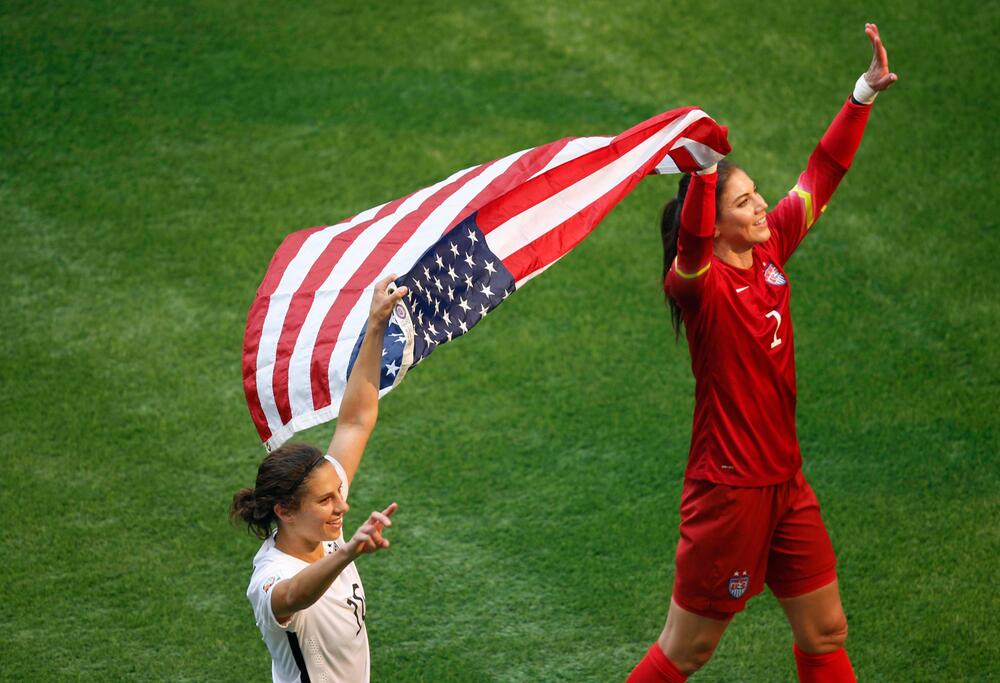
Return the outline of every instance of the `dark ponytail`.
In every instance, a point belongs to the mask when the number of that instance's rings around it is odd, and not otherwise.
[[[664,254],[661,281],[661,285],[665,286],[665,281],[670,268],[677,255],[677,245],[681,214],[684,198],[687,193],[691,178],[690,174],[684,174],[679,181],[677,195],[669,200],[664,207],[661,216],[661,236]],[[724,186],[732,170],[739,167],[723,159],[718,164],[718,177],[716,189],[716,204],[720,202]],[[665,301],[670,311],[672,326],[675,332],[675,339],[679,338],[680,329],[683,321],[681,309],[664,289]]]
[[[254,488],[242,488],[234,494],[229,516],[233,523],[245,522],[249,530],[261,539],[267,538],[278,519],[273,507],[280,504],[292,511],[298,508],[304,490],[304,486],[310,474],[323,459],[323,454],[316,448],[308,444],[292,443],[276,449],[266,456],[259,466]]]

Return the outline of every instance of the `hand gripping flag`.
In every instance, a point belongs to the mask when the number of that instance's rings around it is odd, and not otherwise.
[[[464,334],[512,293],[575,247],[642,178],[652,173],[691,172],[711,165],[730,152],[725,130],[696,107],[667,111],[614,137],[567,138],[457,172],[445,180],[410,195],[367,210],[338,224],[301,230],[288,236],[276,251],[249,311],[243,349],[243,383],[251,415],[266,448],[276,448],[298,431],[336,418],[349,373],[364,335],[374,283],[390,273],[403,273],[395,283],[408,286],[411,293],[395,307],[384,336],[380,397],[397,385],[409,370],[438,346]]]

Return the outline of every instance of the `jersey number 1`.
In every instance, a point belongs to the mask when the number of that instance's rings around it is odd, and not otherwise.
[[[781,314],[777,310],[773,310],[766,314],[766,318],[776,318],[776,325],[772,341],[770,346],[772,349],[778,346],[782,343],[782,339],[778,337],[778,333],[782,320]]]

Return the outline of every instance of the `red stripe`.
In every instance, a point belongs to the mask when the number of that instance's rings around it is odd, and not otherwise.
[[[292,296],[283,321],[276,352],[272,381],[272,390],[279,415],[283,424],[287,424],[292,418],[288,390],[288,369],[292,353],[301,328],[314,301],[316,291],[322,284],[348,248],[361,233],[377,221],[393,213],[406,198],[404,197],[384,205],[373,217],[356,225],[334,237],[313,264],[301,284]]]
[[[573,138],[566,138],[534,148],[523,154],[518,160],[491,182],[467,204],[465,208],[450,222],[442,232],[442,236],[490,201],[508,192],[524,182],[548,164]]]
[[[412,236],[429,214],[465,185],[493,165],[495,161],[472,168],[459,178],[438,190],[416,210],[397,223],[380,241],[369,256],[341,288],[321,325],[311,357],[310,376],[314,410],[330,405],[331,399],[328,375],[332,351],[338,339],[347,315],[359,300],[366,287],[370,286],[389,261]]]
[[[669,111],[640,124],[613,139],[610,144],[572,160],[526,182],[482,207],[477,217],[477,223],[483,233],[487,234],[510,219],[569,186],[581,180],[620,157],[657,133],[693,108],[693,107]]]
[[[703,126],[698,125],[703,119],[678,132],[661,147],[661,151],[655,154],[638,170],[631,173],[604,195],[570,218],[502,260],[517,281],[550,264],[579,244],[625,195],[629,193],[644,177],[652,172],[678,138],[686,136],[696,140],[702,137]],[[683,148],[670,152],[671,156],[680,155],[690,159],[690,154]],[[640,134],[648,133],[648,128],[644,128]],[[558,185],[561,190],[566,185]]]
[[[625,195],[629,193],[642,178],[653,170],[663,155],[656,155],[636,173],[631,174],[610,191],[564,222],[510,255],[502,261],[517,282],[534,272],[549,265],[579,244]]]
[[[298,231],[287,236],[274,254],[249,310],[243,345],[242,366],[243,384],[249,410],[254,423],[263,442],[269,439],[271,435],[257,391],[256,378],[256,363],[261,335],[271,295],[277,287],[289,264],[309,236],[328,226],[317,226]]]

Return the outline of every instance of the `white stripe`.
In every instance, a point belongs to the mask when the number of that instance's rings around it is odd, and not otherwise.
[[[496,228],[487,235],[487,241],[492,251],[502,259],[561,225],[570,218],[597,201],[658,153],[680,132],[696,121],[707,116],[705,112],[693,109],[683,117],[653,135],[622,156],[586,177],[518,214]]]
[[[549,162],[546,166],[531,176],[532,179],[556,167],[578,158],[597,149],[607,146],[614,139],[611,137],[598,137],[582,137],[573,139],[558,152]]]
[[[256,390],[270,430],[274,432],[282,424],[273,393],[273,372],[280,335],[293,293],[298,289],[315,262],[332,240],[338,235],[375,215],[386,204],[382,204],[359,214],[349,221],[329,226],[310,235],[303,243],[296,254],[289,262],[274,292],[270,297],[260,337],[256,361]]]
[[[685,137],[680,137],[670,149],[686,148],[694,159],[702,168],[706,168],[716,163],[725,157],[710,147],[698,141]]]
[[[681,172],[675,161],[668,155],[663,158],[663,159],[656,167],[654,170],[655,173],[665,175],[675,174]]]
[[[559,261],[565,254],[559,256],[549,263],[542,267],[530,273],[521,279],[515,282],[515,289],[518,290],[526,283],[542,273]]]

